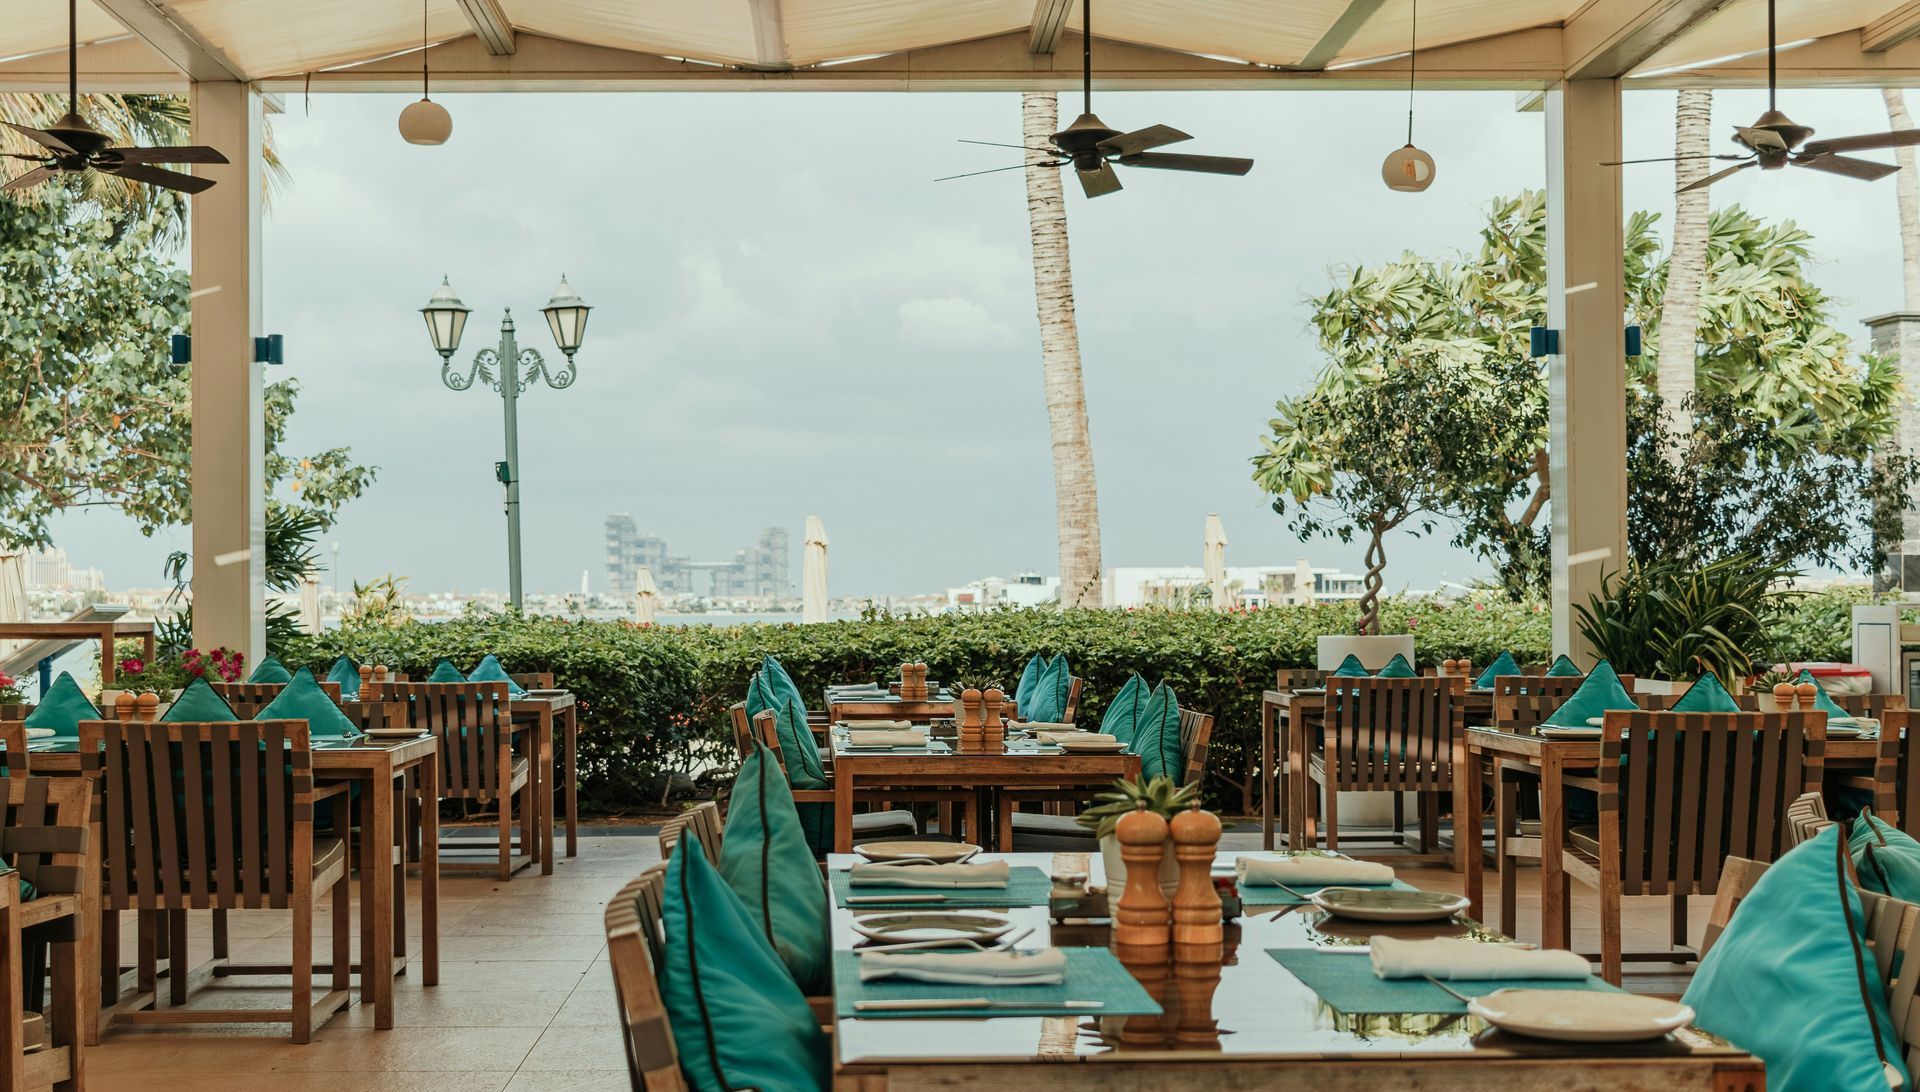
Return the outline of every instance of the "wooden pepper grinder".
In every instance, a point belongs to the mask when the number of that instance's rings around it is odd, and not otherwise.
[[[152,722],[158,720],[158,709],[159,699],[157,694],[150,692],[142,692],[135,700],[135,719],[145,722]]]
[[[372,680],[374,670],[373,665],[364,664],[357,667],[360,681],[360,688],[358,692],[361,696],[361,700],[370,700],[372,696],[369,692],[369,685]]]
[[[1819,691],[1817,684],[1811,681],[1800,683],[1794,688],[1799,706],[1804,709],[1809,710],[1814,708]]]
[[[1446,658],[1441,662],[1440,669],[1441,676],[1450,676],[1463,673],[1458,670],[1458,661],[1453,658]]]
[[[985,736],[983,698],[978,688],[969,687],[962,691],[959,700],[961,715],[958,732],[961,749],[977,751],[983,748]]]
[[[1774,685],[1772,692],[1776,706],[1779,711],[1791,711],[1795,705],[1797,692],[1794,684],[1790,682],[1782,682]]]
[[[1472,680],[1474,663],[1470,658],[1462,658],[1456,661],[1457,673],[1465,679]]]
[[[135,713],[137,705],[137,695],[127,691],[122,691],[115,697],[115,719],[125,722],[129,722],[135,719]]]
[[[1117,956],[1128,963],[1166,962],[1171,938],[1171,908],[1159,884],[1162,860],[1167,849],[1168,821],[1146,808],[1144,800],[1135,811],[1120,817],[1114,830],[1127,871],[1125,890],[1113,915],[1113,944]]]
[[[1189,809],[1179,814],[1168,824],[1180,870],[1179,885],[1173,899],[1172,920],[1172,940],[1175,961],[1204,963],[1218,968],[1223,938],[1223,929],[1221,900],[1211,878],[1211,867],[1217,852],[1223,826],[1216,816],[1200,808],[1196,800]]]
[[[983,740],[990,748],[1004,743],[1005,735],[1005,725],[1002,714],[1005,703],[1005,696],[1003,691],[996,687],[990,687],[982,692],[983,722]]]

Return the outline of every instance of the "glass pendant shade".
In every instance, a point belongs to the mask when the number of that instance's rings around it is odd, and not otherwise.
[[[448,280],[443,279],[443,285],[435,293],[421,313],[425,320],[435,349],[444,357],[450,357],[458,348],[470,310],[462,302],[451,288]]]
[[[1392,190],[1404,192],[1422,192],[1430,186],[1435,174],[1435,163],[1429,154],[1409,143],[1402,148],[1394,151],[1383,161],[1382,176],[1385,183]]]
[[[570,286],[564,276],[547,306],[541,309],[546,317],[557,347],[570,357],[581,345],[590,309]]]
[[[450,114],[442,105],[424,98],[404,108],[399,118],[399,131],[407,142],[418,145],[441,145],[450,137],[452,125]]]

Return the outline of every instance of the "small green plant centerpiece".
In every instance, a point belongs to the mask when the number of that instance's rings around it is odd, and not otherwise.
[[[1199,786],[1178,784],[1170,777],[1158,776],[1142,782],[1123,779],[1116,781],[1110,790],[1096,795],[1094,803],[1077,816],[1076,823],[1093,831],[1099,840],[1110,900],[1116,897],[1125,880],[1126,869],[1114,831],[1120,817],[1143,807],[1169,820],[1199,800]],[[1179,869],[1170,841],[1162,861],[1159,884],[1170,894],[1178,887]]]
[[[117,661],[114,689],[134,694],[152,693],[165,699],[185,685],[186,675],[179,661],[168,656],[158,656],[148,661],[138,657],[127,657]]]
[[[26,699],[16,679],[0,671],[0,720],[15,720],[24,718]]]

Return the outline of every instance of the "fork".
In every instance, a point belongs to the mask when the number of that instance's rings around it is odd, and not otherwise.
[[[983,944],[973,938],[948,938],[867,946],[856,949],[857,953],[905,951],[945,948],[969,948],[976,951],[984,952],[1008,950],[1034,932],[1034,928],[1030,927],[1019,932],[1006,935],[991,944]]]
[[[1471,1005],[1475,998],[1463,994],[1430,975],[1426,975],[1424,980],[1439,988],[1464,1005]]]

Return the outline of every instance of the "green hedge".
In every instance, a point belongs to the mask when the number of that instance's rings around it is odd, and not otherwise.
[[[352,628],[303,639],[284,659],[324,666],[340,653],[422,674],[442,655],[465,667],[493,651],[511,671],[552,671],[581,699],[583,800],[596,809],[618,811],[661,802],[665,773],[689,769],[701,759],[731,760],[727,706],[741,697],[763,653],[779,656],[812,704],[829,681],[886,680],[906,658],[925,660],[936,680],[1012,685],[1032,652],[1065,653],[1085,685],[1081,717],[1094,720],[1131,671],[1173,685],[1183,705],[1216,717],[1209,798],[1231,812],[1252,807],[1249,772],[1257,757],[1260,692],[1271,687],[1275,668],[1312,664],[1317,635],[1351,632],[1355,614],[1350,604],[1223,613],[1158,610],[1008,610],[975,615],[870,618],[814,625],[674,626],[527,618],[510,614],[483,614],[445,623]],[[1415,634],[1423,663],[1465,655],[1481,665],[1508,649],[1524,662],[1547,659],[1552,640],[1547,608],[1531,603],[1390,599],[1383,607],[1384,632]],[[1850,605],[1864,597],[1843,591],[1802,598],[1780,628],[1781,643],[1798,659],[1845,659]]]

